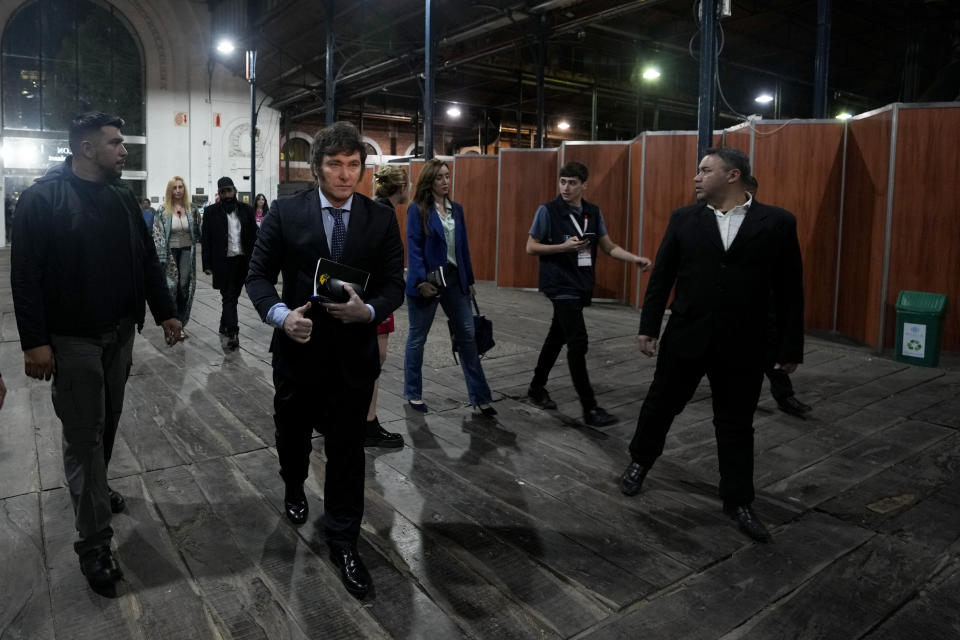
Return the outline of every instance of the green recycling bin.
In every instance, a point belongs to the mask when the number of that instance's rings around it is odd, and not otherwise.
[[[899,293],[896,304],[897,318],[895,349],[895,357],[897,361],[921,366],[936,367],[939,360],[942,328],[947,299],[947,295],[903,290]]]

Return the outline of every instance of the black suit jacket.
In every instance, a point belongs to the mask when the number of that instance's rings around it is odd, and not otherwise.
[[[317,306],[310,310],[314,325],[310,341],[303,345],[293,341],[280,329],[275,330],[271,347],[274,369],[279,374],[295,380],[321,380],[340,379],[353,387],[370,383],[379,375],[380,369],[376,331],[378,325],[403,302],[403,248],[395,212],[360,194],[354,194],[345,244],[340,262],[370,273],[370,280],[364,292],[364,301],[374,307],[375,319],[368,323],[342,323]],[[249,269],[246,287],[251,300],[263,320],[275,304],[282,301],[291,309],[303,306],[313,294],[313,284],[318,258],[330,258],[317,187],[274,202],[259,231]],[[277,295],[276,286],[278,272],[283,274],[282,295]]]
[[[222,287],[228,240],[227,215],[222,204],[218,201],[204,209],[201,237],[202,251],[202,267],[204,271],[209,270],[213,271],[212,286],[217,289]],[[241,223],[241,250],[248,261],[252,253],[257,234],[257,227],[253,209],[245,203],[237,201],[237,214]]]
[[[710,353],[754,366],[762,363],[771,335],[776,363],[800,363],[803,355],[803,306],[802,265],[794,215],[785,210],[753,201],[729,250],[724,251],[715,214],[704,202],[674,211],[658,252],[644,299],[639,334],[658,337],[669,293],[675,288],[670,317],[662,339],[661,350],[683,357],[694,358]]]

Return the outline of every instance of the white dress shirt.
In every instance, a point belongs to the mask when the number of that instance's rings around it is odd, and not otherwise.
[[[707,205],[716,214],[720,236],[725,250],[728,250],[735,238],[741,226],[746,214],[752,203],[753,197],[747,192],[747,201],[743,204],[737,206],[726,212],[720,211],[711,205]]]
[[[231,257],[243,255],[241,244],[241,223],[237,211],[226,213],[228,234],[227,245],[227,257]]]

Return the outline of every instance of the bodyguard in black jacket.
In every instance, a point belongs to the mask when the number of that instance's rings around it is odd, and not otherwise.
[[[675,416],[682,411],[705,374],[712,390],[720,476],[719,490],[726,513],[736,520],[742,530],[757,541],[768,541],[770,536],[750,506],[755,497],[753,482],[753,418],[760,392],[768,342],[768,321],[776,338],[776,366],[789,374],[803,358],[803,299],[801,258],[794,216],[787,211],[756,202],[746,191],[742,180],[750,175],[749,158],[736,148],[707,149],[695,179],[699,204],[675,210],[658,252],[643,306],[638,340],[642,354],[656,354],[661,323],[669,294],[674,291],[671,315],[663,334],[654,379],[641,409],[630,450],[632,462],[621,477],[620,488],[626,495],[636,495],[649,468],[663,451],[665,438]]]
[[[80,179],[73,172],[75,156],[52,168],[21,195],[17,208],[11,264],[11,277],[20,341],[24,351],[50,343],[49,334],[91,336],[113,327],[118,316],[113,304],[126,304],[122,314],[134,319],[139,331],[145,322],[145,301],[149,299],[152,316],[158,325],[176,314],[166,289],[154,246],[133,193],[119,179],[99,184]],[[98,201],[105,199],[124,215],[135,210],[140,224],[111,225]],[[130,268],[118,272],[113,268],[120,255],[130,260]],[[108,303],[121,296],[125,302]],[[119,292],[121,281],[128,290]],[[117,240],[120,245],[109,243],[110,239]]]
[[[11,280],[15,310],[27,376],[44,380],[52,378],[53,407],[63,426],[63,463],[80,539],[74,544],[83,573],[94,588],[109,588],[123,575],[111,551],[111,514],[124,510],[125,499],[107,486],[107,470],[123,404],[125,384],[131,365],[135,330],[143,327],[146,298],[157,323],[162,325],[169,346],[180,340],[181,324],[167,289],[151,238],[133,193],[119,180],[127,154],[120,131],[124,120],[97,111],[77,117],[69,128],[72,156],[28,188],[19,199],[15,220]]]

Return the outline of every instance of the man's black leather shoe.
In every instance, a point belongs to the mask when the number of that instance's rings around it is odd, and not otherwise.
[[[123,573],[107,545],[87,552],[80,559],[81,571],[91,585],[95,587],[105,587],[113,585],[123,577]]]
[[[724,507],[724,511],[729,517],[737,522],[741,531],[757,542],[766,543],[771,541],[771,536],[763,524],[758,518],[750,505],[739,505],[741,506]]]
[[[631,462],[622,475],[620,479],[620,489],[623,494],[630,496],[636,495],[640,490],[644,479],[648,472],[648,468],[643,466],[636,462]]]
[[[794,396],[791,396],[782,400],[778,400],[778,406],[784,412],[797,417],[804,417],[804,415],[812,410],[812,407],[801,402]]]
[[[584,412],[583,417],[585,423],[590,426],[599,427],[603,427],[611,425],[617,422],[619,418],[617,418],[600,407],[594,407],[594,408]]]
[[[124,511],[126,505],[124,497],[122,495],[108,487],[108,493],[110,502],[111,512],[114,514],[120,513]]]
[[[396,448],[402,448],[405,443],[401,434],[388,432],[383,429],[379,422],[378,418],[374,417],[374,419],[366,422],[364,447],[371,447]]]
[[[531,385],[528,389],[527,395],[532,404],[543,410],[557,410],[557,403],[553,401],[545,388],[536,388]]]
[[[333,563],[340,569],[341,579],[346,589],[355,597],[362,598],[367,594],[371,586],[371,578],[355,547],[347,546],[330,546],[330,557]]]
[[[300,525],[307,521],[309,509],[305,495],[302,488],[297,492],[288,490],[284,498],[285,515],[290,522],[295,525]]]

